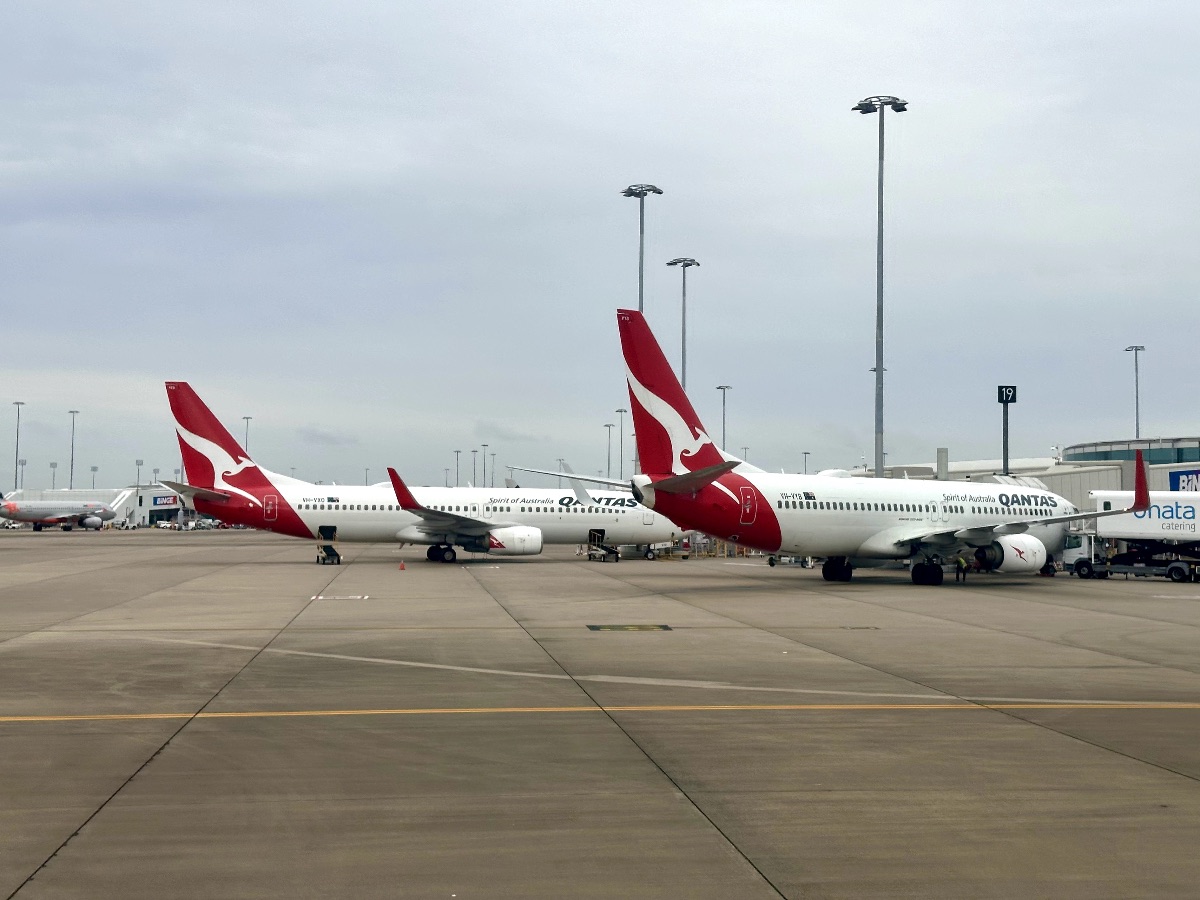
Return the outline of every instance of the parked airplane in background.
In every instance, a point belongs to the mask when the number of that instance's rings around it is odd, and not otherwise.
[[[63,531],[70,531],[76,525],[83,528],[99,530],[105,521],[115,518],[114,507],[119,507],[132,491],[125,491],[110,505],[95,501],[61,500],[20,500],[6,499],[0,502],[0,518],[21,522],[31,522],[34,531],[41,531],[45,525],[59,525]]]
[[[471,552],[499,555],[532,555],[540,553],[544,544],[584,544],[593,536],[608,545],[648,545],[673,540],[681,532],[672,522],[639,504],[627,491],[593,491],[583,495],[551,489],[439,488],[409,488],[390,470],[392,485],[354,486],[317,485],[262,469],[251,459],[186,382],[166,382],[166,389],[175,420],[188,483],[161,482],[185,497],[198,511],[227,522],[309,539],[330,538],[358,542],[394,541],[429,546],[428,559],[452,563],[456,558],[455,545]]]
[[[1134,504],[1127,509],[1082,513],[1063,498],[1045,490],[1009,485],[767,473],[724,453],[711,441],[641,313],[618,309],[617,320],[628,373],[628,387],[642,473],[631,479],[635,498],[681,525],[764,552],[824,557],[823,576],[828,581],[850,581],[853,567],[881,560],[912,560],[911,577],[915,584],[940,584],[943,576],[941,561],[966,552],[984,569],[1009,573],[1052,571],[1054,555],[1061,553],[1068,522],[1145,509],[1149,506],[1145,467],[1138,450]]]

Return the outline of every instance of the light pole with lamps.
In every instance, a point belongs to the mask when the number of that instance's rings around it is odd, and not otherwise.
[[[1135,439],[1140,438],[1140,402],[1139,359],[1138,354],[1146,349],[1143,345],[1132,345],[1125,348],[1125,352],[1134,352],[1135,370]]]
[[[687,331],[686,324],[687,320],[686,315],[686,277],[687,268],[700,265],[695,259],[687,258],[677,258],[668,262],[667,266],[679,266],[682,271],[682,343],[681,370],[681,385],[686,392],[686,345]]]
[[[136,459],[135,463],[137,471],[135,482],[135,485],[140,485],[140,469],[142,466],[144,461],[141,459]]]
[[[619,414],[618,430],[619,442],[619,479],[623,479],[623,436],[624,432],[623,419],[628,410],[624,408],[620,408],[614,411]]]
[[[807,461],[811,451],[802,451],[803,455],[803,470],[804,474],[807,474]]]
[[[23,401],[13,401],[13,404],[16,408],[16,431],[14,455],[14,491],[18,489],[18,466],[19,450],[20,428],[20,421],[21,407],[26,403]]]
[[[244,441],[243,450],[248,454],[249,452],[249,432],[250,422],[253,417],[251,416],[242,416],[245,423]]]
[[[651,193],[660,195],[664,192],[653,184],[637,184],[629,186],[621,192],[624,197],[635,197],[639,199],[639,257],[638,280],[638,312],[644,312],[644,240],[645,232],[644,201],[646,196]]]
[[[52,477],[52,490],[56,489],[56,471],[58,464],[55,460],[49,463],[51,471]]]
[[[154,479],[154,483],[158,483],[158,477],[160,472],[160,468],[152,468],[152,472]]]
[[[445,466],[444,471],[445,475],[444,482],[444,486],[448,488],[449,486],[449,480],[448,478],[449,468]]]
[[[472,457],[472,487],[477,486],[477,457],[478,449],[471,449]]]
[[[92,465],[90,468],[92,479],[91,486],[94,491],[95,488],[95,480],[96,474],[98,470],[98,466]]]
[[[884,383],[884,346],[883,325],[884,321],[883,286],[884,186],[884,109],[889,107],[896,113],[907,111],[907,102],[895,97],[880,95],[861,100],[853,109],[862,114],[879,113],[878,136],[877,232],[876,319],[875,401],[875,477],[882,478],[884,473],[883,407]]]
[[[73,489],[73,478],[75,454],[75,442],[76,420],[79,410],[68,410],[71,417],[71,433],[70,456],[69,479],[69,489]]]
[[[606,477],[611,479],[611,438],[614,425],[613,423],[606,423],[605,426],[607,433],[607,466]]]
[[[456,475],[455,486],[458,487],[460,483],[459,464],[461,450],[454,450],[455,458],[455,471]]]
[[[726,392],[733,387],[729,385],[719,385],[715,388],[722,392],[722,445],[721,449],[724,450],[726,445]]]
[[[742,458],[744,461],[748,461],[748,446],[743,446],[742,448],[743,454]]]

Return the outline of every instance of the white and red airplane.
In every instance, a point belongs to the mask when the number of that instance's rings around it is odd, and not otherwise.
[[[41,531],[44,526],[60,526],[62,531],[70,531],[75,526],[87,529],[99,530],[105,521],[115,518],[114,507],[120,506],[132,491],[125,491],[111,505],[96,501],[62,500],[27,500],[5,499],[0,502],[0,518],[18,522],[31,522],[34,531]]]
[[[1055,555],[1062,552],[1068,522],[1146,509],[1149,504],[1145,467],[1138,451],[1134,503],[1129,509],[1082,513],[1062,497],[1045,490],[1009,485],[767,473],[720,450],[707,434],[641,312],[618,309],[617,316],[642,474],[631,479],[635,498],[686,528],[767,552],[824,557],[823,576],[828,581],[850,581],[853,567],[883,560],[911,560],[911,577],[915,584],[941,584],[941,561],[965,552],[984,569],[1010,573],[1050,572]]]
[[[161,482],[185,497],[200,512],[227,522],[303,538],[427,545],[430,561],[454,562],[455,548],[501,556],[540,554],[544,544],[585,544],[596,538],[605,545],[636,545],[646,547],[675,539],[681,532],[671,521],[639,504],[628,491],[566,492],[552,489],[407,487],[393,469],[389,469],[391,485],[353,486],[317,485],[263,469],[254,462],[186,382],[166,382],[166,391],[174,415],[188,483]]]

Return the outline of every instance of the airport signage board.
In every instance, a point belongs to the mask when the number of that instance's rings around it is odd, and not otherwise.
[[[157,507],[170,506],[178,506],[178,497],[175,495],[166,495],[164,496],[156,496],[152,498],[152,505]]]
[[[1187,491],[1200,492],[1200,469],[1188,470],[1173,471],[1169,473],[1170,491]]]
[[[997,388],[997,401],[1002,404],[1009,404],[1017,402],[1017,387],[1014,385],[999,385]]]

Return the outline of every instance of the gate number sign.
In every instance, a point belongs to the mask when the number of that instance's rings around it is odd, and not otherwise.
[[[1017,390],[1016,386],[1010,385],[1001,385],[997,387],[997,401],[1002,404],[1008,404],[1017,402]]]

